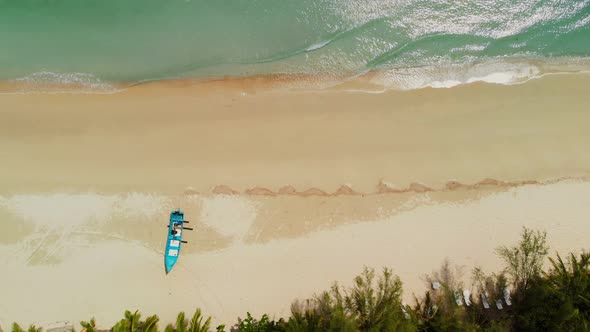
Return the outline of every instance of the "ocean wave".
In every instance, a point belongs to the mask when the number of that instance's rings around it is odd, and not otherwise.
[[[448,88],[464,84],[479,82],[483,82],[501,84],[512,84],[526,81],[539,75],[541,71],[537,66],[525,63],[492,62],[469,65],[433,66],[413,68],[403,68],[388,70],[376,75],[372,82],[390,88],[394,88],[403,90],[418,89],[427,87],[438,88]]]
[[[575,22],[566,29],[569,31],[576,30],[584,27],[588,27],[590,24],[590,14],[586,15],[586,16]]]
[[[441,63],[461,63],[484,62],[496,58],[514,60],[526,55],[532,58],[590,55],[590,48],[584,48],[575,40],[569,41],[569,34],[590,35],[586,30],[590,1],[586,0],[578,2],[549,0],[530,0],[518,3],[500,1],[494,4],[483,1],[458,4],[452,1],[420,2],[373,0],[368,1],[349,0],[330,2],[329,8],[341,18],[339,29],[331,34],[326,41],[310,46],[305,50],[315,50],[314,54],[300,60],[301,51],[285,53],[271,61],[278,63],[272,69],[280,68],[288,73],[325,74],[345,77],[368,70],[381,71],[429,66],[437,66]],[[495,76],[491,79],[487,74],[480,77],[485,81],[510,81],[507,74],[501,79]],[[518,72],[516,76],[525,75]]]
[[[312,45],[306,48],[305,51],[308,52],[314,51],[320,49],[329,44],[332,40],[326,40]]]
[[[469,44],[462,46],[450,49],[450,52],[454,53],[461,52],[479,52],[485,50],[485,48],[490,44],[486,43],[484,44]]]
[[[548,74],[585,72],[590,66],[590,58],[563,58],[547,61],[538,59],[502,60],[490,60],[485,62],[449,64],[408,68],[399,68],[382,71],[373,72],[368,81],[372,84],[387,89],[409,90],[425,88],[449,88],[471,83],[480,82],[505,85],[520,84]]]
[[[430,1],[400,1],[378,0],[328,0],[330,7],[339,17],[353,25],[363,24],[369,21],[384,18],[389,18],[392,26],[404,29],[412,40],[422,36],[437,33],[474,35],[497,39],[518,34],[536,25],[545,25],[550,22],[558,22],[584,12],[590,1],[532,0],[519,1],[501,0],[493,2],[482,1],[457,2],[452,0]]]
[[[60,73],[45,71],[34,73],[8,81],[7,89],[0,92],[9,93],[113,93],[119,91],[121,87],[104,81],[92,74],[86,73]]]
[[[109,13],[116,9],[121,20],[114,31],[113,25],[96,19],[93,12],[85,10],[77,0],[64,0],[60,9],[45,3],[37,5],[37,20],[27,16],[20,20],[12,20],[33,0],[24,0],[14,7],[0,7],[0,21],[7,22],[7,30],[24,31],[18,35],[8,35],[3,41],[3,53],[0,59],[0,92],[8,92],[79,93],[111,93],[140,82],[176,79],[200,79],[270,75],[303,75],[345,80],[368,71],[392,72],[402,76],[411,76],[414,71],[424,82],[404,86],[448,86],[468,82],[472,79],[510,84],[532,75],[523,69],[485,70],[486,66],[474,66],[483,72],[457,74],[460,68],[501,60],[511,64],[523,57],[550,59],[571,56],[590,57],[590,44],[584,42],[590,38],[590,0],[527,0],[516,2],[510,0],[457,2],[450,0],[433,1],[349,0],[305,0],[290,2],[234,0],[229,4],[214,3],[206,6],[199,2],[175,2],[165,3],[155,0],[130,0],[124,4],[113,0],[104,0],[96,4],[96,13]],[[72,25],[71,21],[48,19],[65,15],[95,23],[87,25]],[[48,38],[47,42],[40,41],[38,36],[42,31]],[[429,68],[425,73],[416,68]]]

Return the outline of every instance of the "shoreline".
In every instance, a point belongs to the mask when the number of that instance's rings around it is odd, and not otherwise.
[[[68,95],[85,94],[116,94],[139,88],[177,88],[196,87],[206,89],[239,89],[243,91],[254,89],[260,92],[264,90],[271,91],[284,90],[312,92],[317,91],[341,91],[375,93],[385,93],[391,91],[408,91],[426,89],[444,89],[480,83],[507,85],[518,85],[553,75],[573,75],[590,73],[590,57],[562,56],[564,57],[516,57],[499,60],[480,61],[460,64],[450,63],[443,66],[374,69],[355,73],[263,73],[247,75],[233,75],[196,77],[156,78],[137,80],[106,81],[90,73],[60,73],[47,71],[32,73],[21,78],[0,80],[0,94],[64,94]],[[417,85],[410,80],[400,86],[394,77],[409,79],[413,75],[433,75],[429,81],[424,81]],[[448,69],[446,77],[436,70]],[[428,68],[435,72],[419,72]],[[457,81],[457,74],[462,80]]]

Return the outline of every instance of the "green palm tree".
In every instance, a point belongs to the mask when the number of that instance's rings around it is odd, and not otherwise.
[[[12,332],[25,332],[25,331],[20,325],[15,322],[12,326]],[[26,332],[41,332],[44,330],[40,327],[37,327],[34,325],[30,325]]]
[[[184,312],[180,312],[177,316],[176,322],[174,326],[172,324],[168,324],[165,329],[165,332],[206,332],[210,331],[211,317],[209,317],[203,322],[204,317],[200,309],[196,309],[196,310],[190,321],[190,323],[186,318]]]
[[[81,321],[80,324],[86,331],[87,332],[96,332],[96,322],[94,317],[89,320],[91,321]]]
[[[211,318],[212,317],[207,318],[203,324],[203,318],[204,318],[201,313],[201,309],[197,308],[193,316],[190,321],[188,332],[208,332],[210,328]]]
[[[585,330],[590,330],[590,252],[583,252],[578,259],[572,252],[565,263],[558,253],[556,259],[549,258],[552,267],[550,272],[545,275],[553,289],[564,304],[561,308],[567,310],[562,315],[564,322],[562,327],[566,329]]]
[[[140,322],[138,328],[140,332],[158,332],[158,327],[157,325],[159,321],[159,319],[157,315],[154,315],[147,317],[145,321]]]
[[[139,332],[138,326],[139,326],[140,319],[141,315],[137,310],[132,314],[129,310],[125,310],[125,320],[127,320],[128,324],[128,332]]]
[[[185,314],[184,312],[180,312],[177,317],[175,329],[175,332],[187,332],[188,328],[188,323],[186,319],[185,318]]]
[[[129,310],[125,310],[125,318],[121,319],[111,330],[111,332],[139,332],[138,327],[141,315],[137,310],[132,314]]]
[[[14,322],[12,325],[12,327],[11,332],[25,332],[24,329],[22,329],[18,323]]]
[[[128,331],[127,321],[124,319],[122,319],[113,326],[110,330],[110,332],[124,332]]]

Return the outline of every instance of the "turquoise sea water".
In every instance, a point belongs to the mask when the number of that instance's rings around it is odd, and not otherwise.
[[[481,79],[502,82],[528,78],[549,71],[575,71],[589,68],[590,46],[590,0],[436,0],[397,1],[391,0],[299,0],[295,1],[253,0],[0,0],[0,79],[21,82],[49,82],[84,85],[100,88],[114,82],[134,83],[149,80],[180,78],[204,78],[278,73],[285,74],[310,74],[342,80],[373,71],[382,73],[376,81],[402,88],[457,84]]]

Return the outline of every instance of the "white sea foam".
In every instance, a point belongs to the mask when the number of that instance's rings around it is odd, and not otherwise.
[[[511,47],[516,49],[519,48],[523,48],[528,44],[525,42],[521,42],[519,43],[511,43],[510,45]]]
[[[467,51],[468,52],[477,52],[485,50],[485,49],[488,45],[487,43],[485,44],[471,44],[465,45],[461,47],[453,48],[449,51],[454,52],[458,52],[462,53]]]
[[[402,68],[390,70],[378,73],[371,79],[371,83],[389,88],[405,90],[418,89],[427,87],[438,88],[449,88],[463,84],[467,84],[477,82],[483,82],[499,84],[514,84],[521,83],[541,75],[542,71],[537,65],[526,63],[490,62],[489,63],[467,64],[454,64],[412,68]]]
[[[324,41],[311,45],[304,50],[307,52],[309,52],[320,49],[324,47],[330,43],[331,43],[331,40],[327,40],[325,41]]]
[[[576,22],[572,25],[568,27],[567,26],[567,30],[574,30],[590,25],[590,14],[589,14],[582,19]]]
[[[12,80],[15,90],[10,92],[25,93],[113,93],[119,91],[117,87],[104,81],[93,75],[88,73],[59,73],[47,71],[45,71],[32,74]]]

